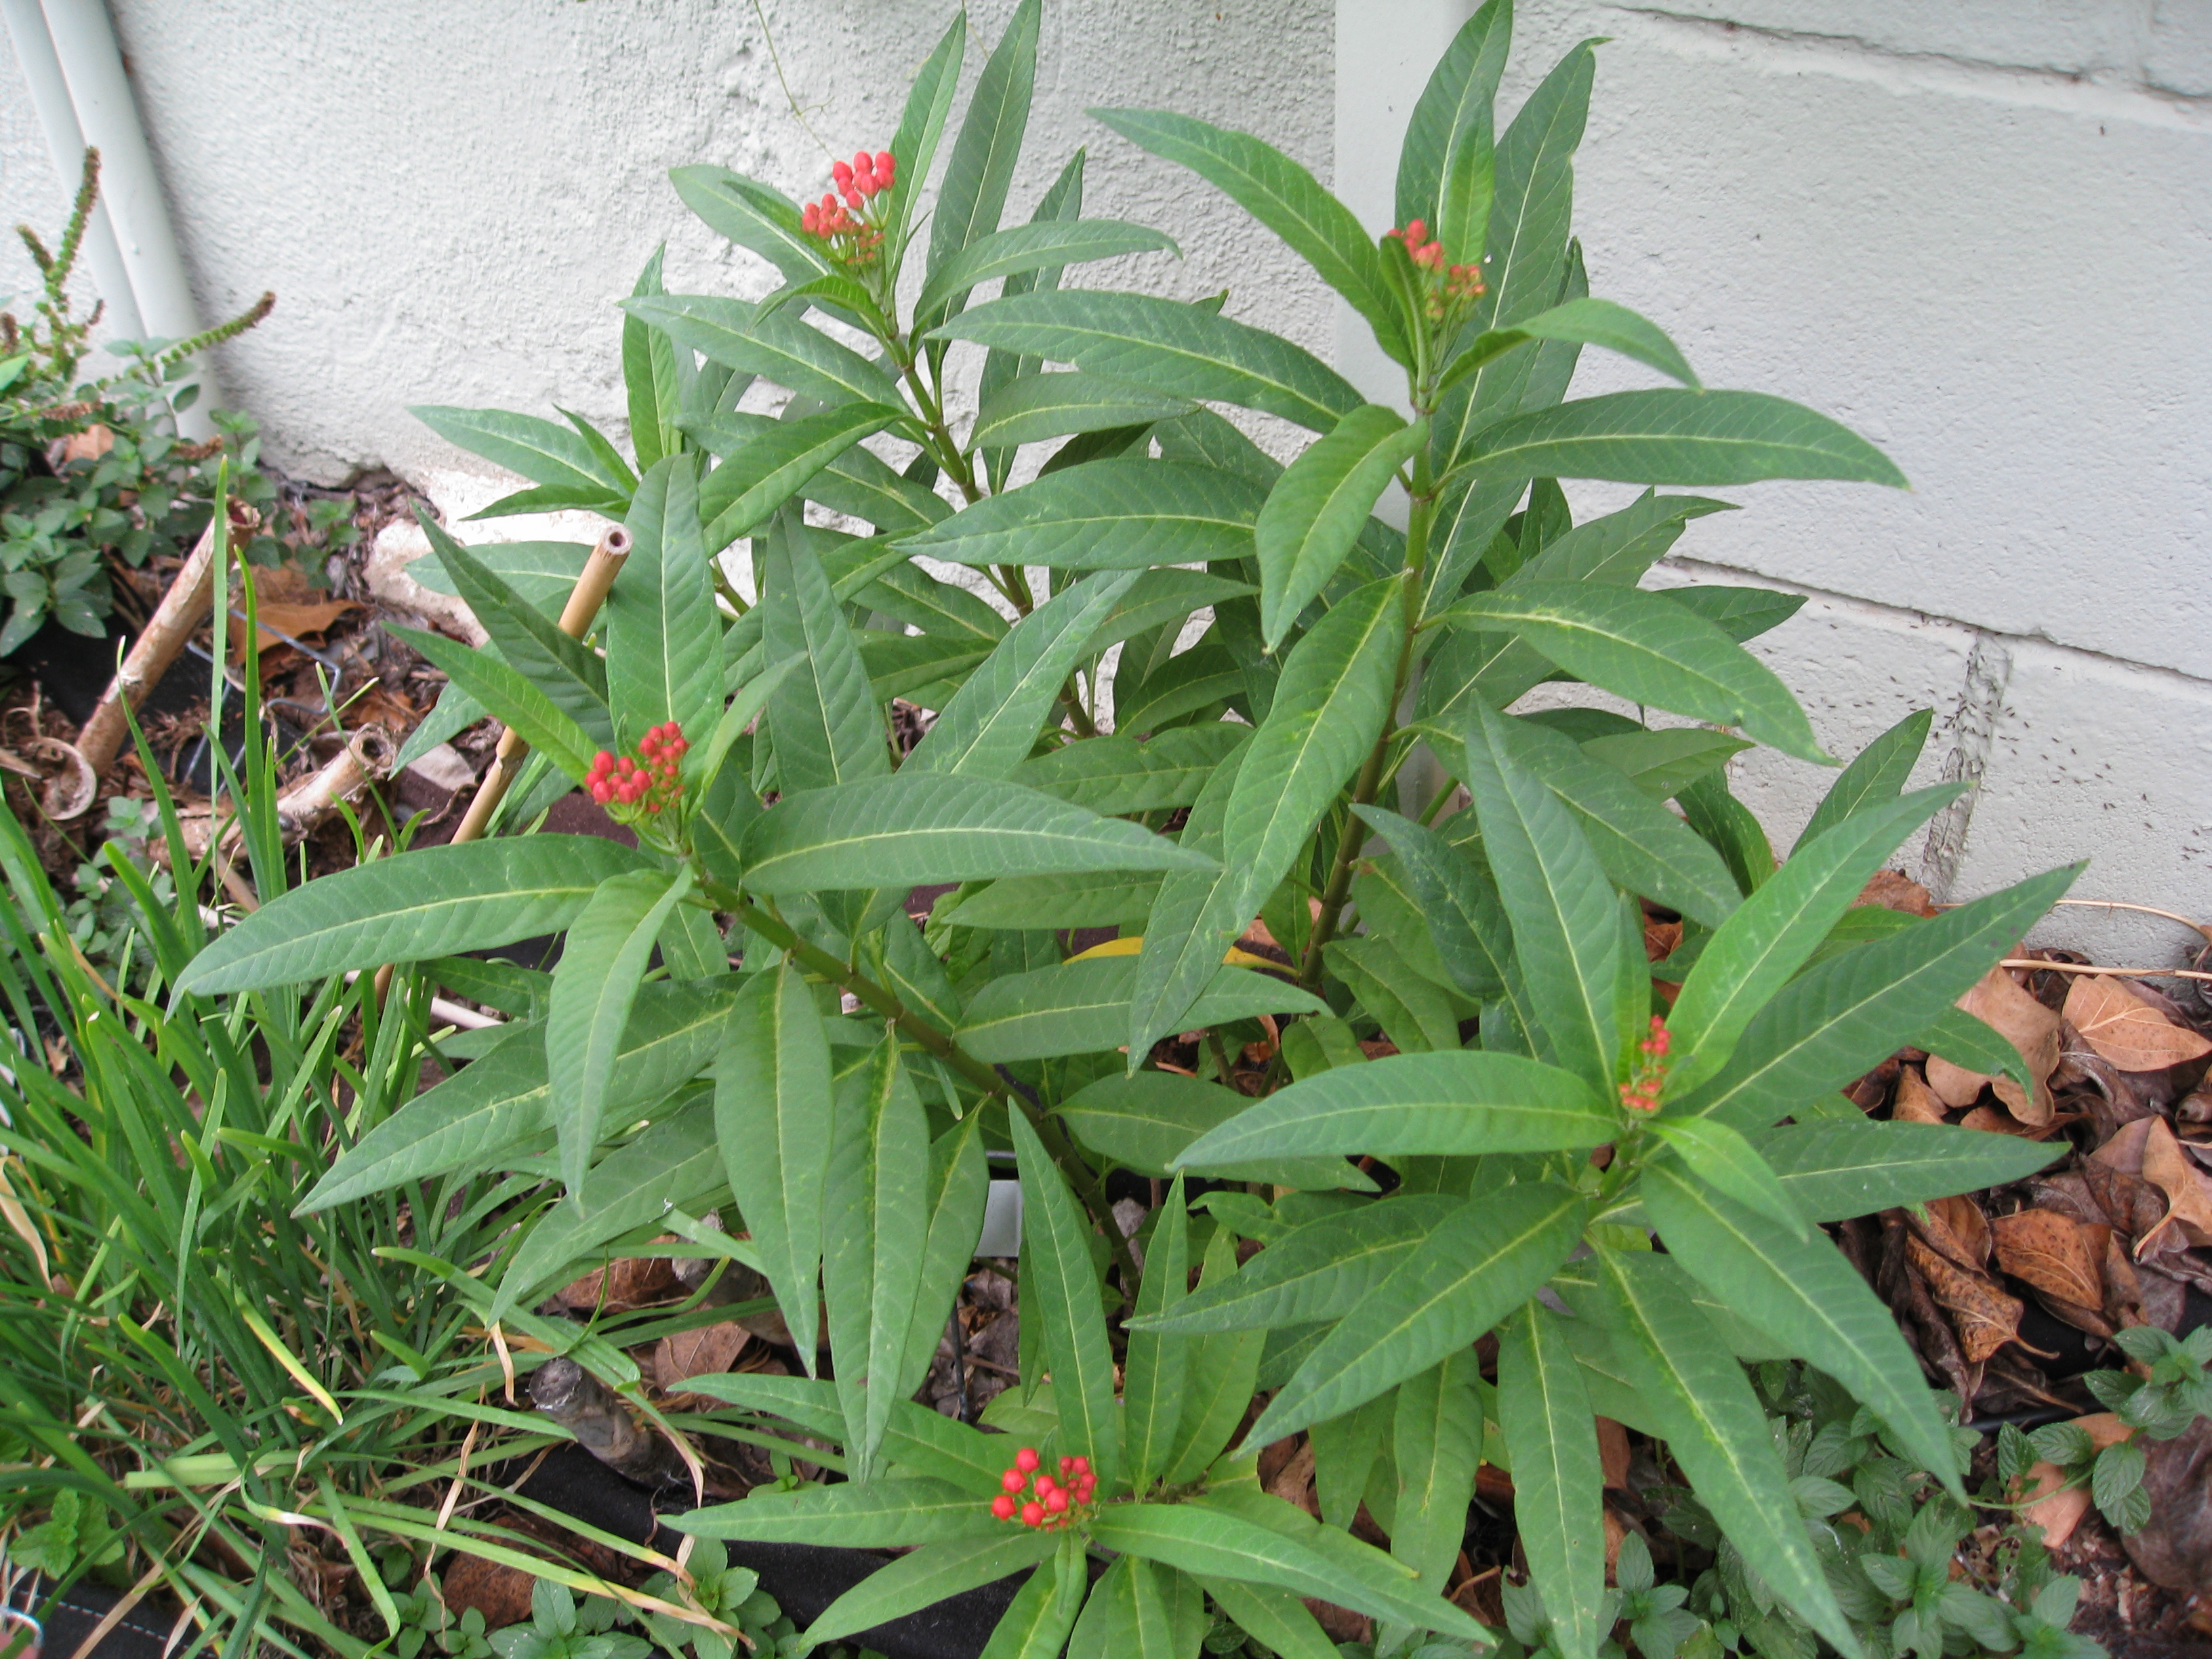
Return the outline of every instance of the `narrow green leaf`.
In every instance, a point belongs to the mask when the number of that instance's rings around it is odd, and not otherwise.
[[[1948,1429],[1892,1313],[1826,1238],[1805,1237],[1685,1177],[1664,1159],[1645,1166],[1639,1191],[1674,1259],[1736,1313],[1846,1386],[1890,1425],[1899,1445],[1964,1501]]]
[[[1467,740],[1468,778],[1486,852],[1504,902],[1531,1005],[1560,1064],[1601,1089],[1613,1086],[1623,1036],[1620,1014],[1622,981],[1644,969],[1640,961],[1625,962],[1613,890],[1570,811],[1514,757],[1505,718],[1479,704]]]
[[[1011,775],[1012,780],[1109,817],[1192,805],[1204,783],[1231,762],[1235,752],[1251,735],[1250,728],[1232,722],[1214,722],[1166,731],[1145,742],[1112,734],[1083,740],[1023,762]]]
[[[1801,833],[1795,846],[1804,848],[1837,823],[1899,796],[1923,751],[1933,721],[1932,709],[1915,710],[1868,745],[1839,773]]]
[[[1453,624],[1484,631],[1516,633],[1576,677],[1633,701],[1722,725],[1741,726],[1754,738],[1804,759],[1827,763],[1803,711],[1774,674],[1718,629],[1661,593],[1586,583],[1534,582],[1465,597],[1445,615]]]
[[[930,1479],[893,1479],[759,1492],[738,1502],[712,1505],[671,1517],[672,1526],[694,1536],[770,1543],[823,1545],[853,1548],[896,1549],[963,1539],[1003,1538],[1007,1529],[991,1515],[987,1501],[956,1486]]]
[[[1012,783],[979,778],[903,773],[787,794],[747,830],[744,848],[748,884],[757,892],[773,894],[833,888],[906,886],[924,882],[981,880],[1005,875],[1207,868],[1210,861],[1133,823],[1100,817]]]
[[[607,598],[609,690],[619,733],[632,744],[651,726],[673,718],[695,742],[706,736],[721,709],[721,626],[701,528],[696,463],[679,454],[659,462],[637,489],[628,522],[633,546]]]
[[[1190,1345],[1179,1420],[1169,1446],[1162,1476],[1173,1488],[1196,1481],[1219,1458],[1249,1410],[1267,1340],[1266,1332],[1249,1329],[1209,1333],[1185,1339]],[[1230,1229],[1218,1226],[1207,1245],[1200,1287],[1233,1277],[1237,1270],[1237,1241]]]
[[[1018,622],[944,706],[931,729],[907,760],[903,771],[1003,779],[1030,755],[1042,725],[1079,662],[1090,652],[1091,637],[1140,575],[1139,572],[1101,572],[1071,585]]]
[[[1192,1345],[1186,1337],[1133,1326],[1128,1334],[1125,1368],[1125,1437],[1131,1489],[1140,1495],[1148,1492],[1164,1466],[1169,1448],[1174,1443],[1183,1409],[1183,1389]],[[1186,1297],[1188,1260],[1188,1224],[1183,1179],[1178,1175],[1170,1188],[1150,1239],[1134,1309],[1136,1318],[1161,1318],[1174,1310]]]
[[[1740,645],[1773,629],[1793,617],[1807,601],[1808,595],[1787,593],[1764,588],[1711,584],[1695,584],[1668,588],[1668,596],[1676,604],[1711,623]]]
[[[1809,1224],[1772,1172],[1743,1134],[1709,1117],[1652,1121],[1647,1127],[1698,1180],[1800,1238],[1809,1237]],[[1652,1167],[1666,1167],[1667,1160],[1661,1158]]]
[[[1038,1566],[1000,1618],[979,1659],[1060,1659],[1091,1587],[1087,1565],[1079,1534],[1063,1534],[1053,1562]]]
[[[998,1537],[962,1538],[927,1545],[890,1563],[833,1601],[806,1630],[805,1640],[811,1649],[872,1628],[1045,1560],[1058,1548],[1060,1539],[1040,1531],[1001,1527]]]
[[[2082,866],[2078,864],[2046,873],[1826,961],[1790,982],[1752,1018],[1727,1065],[1711,1080],[1667,1107],[1669,1115],[1712,1115],[1747,1132],[1761,1128],[1848,1085],[1892,1054],[1971,987],[2070,885]]]
[[[1466,1202],[1431,1233],[1374,1292],[1321,1340],[1245,1437],[1252,1447],[1268,1443],[1313,1422],[1338,1415],[1469,1346],[1535,1292],[1579,1243],[1589,1206],[1583,1196],[1549,1182],[1522,1182]]]
[[[1255,137],[1163,110],[1094,109],[1091,112],[1106,125],[1144,149],[1196,172],[1273,231],[1366,319],[1385,353],[1401,364],[1412,362],[1402,309],[1384,274],[1379,251],[1352,211],[1320,185],[1305,167]]]
[[[1059,1108],[1060,1115],[1082,1146],[1141,1176],[1164,1176],[1183,1150],[1200,1135],[1235,1115],[1249,1103],[1249,1097],[1233,1090],[1171,1073],[1141,1071],[1135,1073],[1103,1077],[1071,1095]],[[1341,1159],[1261,1161],[1220,1169],[1220,1179],[1260,1182],[1306,1190],[1328,1190],[1345,1187],[1372,1191],[1370,1180]]]
[[[1316,1494],[1322,1518],[1329,1528],[1348,1532],[1371,1485],[1375,1469],[1395,1415],[1395,1390],[1389,1390],[1338,1418],[1315,1422],[1307,1431],[1315,1455]]]
[[[981,1133],[981,1114],[973,1111],[930,1144],[928,1189],[926,1194],[927,1242],[921,1252],[918,1285],[895,1393],[899,1399],[910,1399],[924,1383],[963,1283],[973,1261],[983,1224],[989,1177]]]
[[[1581,1372],[1556,1316],[1542,1303],[1531,1299],[1500,1329],[1498,1364],[1498,1419],[1512,1465],[1516,1521],[1533,1582],[1552,1620],[1552,1637],[1565,1659],[1594,1659],[1603,1635],[1606,1571],[1601,1456]]]
[[[803,281],[834,271],[821,240],[803,231],[799,209],[780,191],[729,169],[704,164],[673,167],[669,176],[679,198],[705,223],[720,235],[769,260],[789,281]],[[664,292],[657,284],[650,293],[656,297]],[[908,159],[902,155],[898,161],[902,173]]]
[[[1137,978],[1136,959],[1126,956],[1089,959],[1001,977],[984,985],[970,1000],[957,1034],[963,1048],[977,1058],[994,1064],[1115,1049],[1126,1035],[1131,993]],[[1319,999],[1268,975],[1240,966],[1222,966],[1192,1006],[1188,1017],[1205,1026],[1267,1014],[1321,1012],[1327,1007]]]
[[[1272,653],[1302,613],[1336,575],[1379,497],[1401,465],[1426,441],[1426,422],[1417,419],[1410,427],[1395,412],[1381,405],[1365,404],[1345,416],[1331,431],[1303,451],[1277,481],[1256,520],[1255,532],[1261,576],[1263,640]]]
[[[890,762],[876,701],[860,652],[819,561],[781,521],[767,539],[765,587],[760,604],[765,658],[775,662],[798,654],[806,666],[780,684],[768,702],[767,723],[775,748],[779,780],[786,792],[813,789],[889,773]]]
[[[1968,1071],[2010,1079],[2027,1095],[2033,1096],[2035,1086],[2025,1058],[2013,1042],[1978,1018],[1955,1006],[1939,1012],[1917,1035],[1912,1044]]]
[[[1443,182],[1455,173],[1455,155],[1471,145],[1489,149],[1492,103],[1506,61],[1511,30],[1511,0],[1492,0],[1479,7],[1455,33],[1414,106],[1400,153],[1395,193],[1396,222],[1401,228],[1417,217],[1441,228],[1446,216],[1443,208]]]
[[[964,60],[967,21],[964,11],[956,11],[950,24],[914,77],[891,145],[898,181],[890,201],[895,218],[889,240],[902,261],[915,220],[915,216],[957,91]]]
[[[1398,1386],[1393,1433],[1394,1463],[1398,1475],[1390,1538],[1392,1555],[1417,1570],[1422,1582],[1441,1594],[1461,1554],[1484,1433],[1478,1359],[1471,1346],[1447,1356]]]
[[[1948,1126],[1866,1121],[1823,1120],[1762,1129],[1748,1136],[1799,1209],[1815,1222],[1836,1221],[2011,1182],[2045,1167],[2064,1150],[2041,1143]]]
[[[580,782],[589,769],[597,742],[533,684],[497,656],[472,649],[444,636],[387,622],[386,628],[447,676],[450,682],[516,732],[532,748],[544,753],[567,777]]]
[[[1323,960],[1382,1028],[1384,1035],[1401,1053],[1455,1050],[1460,1047],[1458,1024],[1468,1006],[1413,965],[1389,936],[1371,930],[1368,934],[1328,941]]]
[[[1875,447],[1832,419],[1783,398],[1756,392],[1664,388],[1615,393],[1562,404],[1500,422],[1475,435],[1461,458],[1465,464],[1492,473],[1705,487],[1730,485],[1778,478],[1832,479],[1907,487],[1904,475]]]
[[[769,422],[757,428],[736,425],[737,416],[723,416],[692,427],[704,446],[723,459],[698,487],[696,511],[704,526],[702,536],[708,552],[717,552],[756,531],[796,493],[805,491],[815,478],[864,438],[905,417],[903,411],[863,401],[849,403],[794,419]]]
[[[280,895],[200,951],[176,984],[179,991],[204,995],[321,979],[337,972],[485,949],[568,927],[605,878],[646,868],[639,854],[600,837],[543,835],[414,850],[336,872]]]
[[[593,651],[562,631],[551,617],[527,602],[471,550],[463,547],[425,514],[417,515],[436,556],[508,665],[532,683],[559,709],[594,739],[611,743],[613,733],[607,708],[607,679],[604,664]],[[572,575],[562,590],[563,599],[574,582]]]
[[[933,271],[914,306],[916,319],[938,317],[948,299],[966,294],[980,283],[1012,275],[1149,252],[1181,252],[1172,238],[1148,227],[1117,220],[1075,220],[1012,226],[973,240]],[[980,423],[974,443],[983,444]]]
[[[874,1479],[884,1431],[900,1388],[920,1286],[928,1224],[929,1149],[927,1118],[919,1097],[900,1066],[896,1037],[890,1034],[866,1061],[839,1080],[823,1199],[824,1231],[823,1284],[839,1395],[847,1425],[845,1445],[854,1482],[864,1485]]]
[[[814,1344],[801,1334],[819,1330],[817,1282],[823,1255],[823,1204],[833,1131],[830,1052],[819,1015],[800,973],[788,962],[750,977],[731,1014],[715,1071],[715,1121],[728,1178],[746,1226],[766,1263],[765,1272],[807,1374],[814,1370]]]
[[[1251,552],[1252,527],[1265,499],[1247,480],[1215,469],[1138,459],[1108,459],[1060,471],[977,503],[902,542],[907,551],[980,567],[1000,563],[1073,568],[1146,569],[1164,562],[1243,557]]]
[[[676,423],[684,400],[684,374],[693,368],[689,355],[678,356],[667,335],[634,318],[625,317],[622,334],[622,353],[627,409],[638,471],[646,472],[665,455],[679,452],[683,441]],[[632,291],[635,297],[661,293],[665,245],[655,249]]]
[[[1747,740],[1699,727],[1679,727],[1621,733],[1584,740],[1580,745],[1586,756],[1624,774],[1638,790],[1659,801],[1672,798],[1682,788],[1720,770],[1730,758],[1752,746]]]
[[[1727,1062],[1759,1008],[1792,978],[1863,890],[1869,878],[1903,837],[1956,793],[1936,788],[1870,808],[1856,817],[1838,821],[1823,836],[1799,842],[1799,850],[1716,931],[1692,968],[1668,1019],[1676,1052],[1669,1081],[1670,1091],[1678,1096],[1716,1073]]]
[[[542,485],[589,492],[600,498],[626,496],[634,483],[610,467],[580,433],[543,418],[492,410],[475,410],[435,405],[410,406],[409,412],[453,444]]]
[[[1281,1659],[1339,1659],[1340,1649],[1331,1641],[1302,1600],[1278,1586],[1207,1576],[1199,1582],[1237,1627],[1263,1644]]]
[[[857,400],[895,409],[904,406],[894,383],[881,367],[826,336],[787,309],[763,319],[744,301],[709,295],[636,297],[622,302],[625,313],[665,331],[675,341],[740,373],[758,376],[831,405]]]
[[[1602,346],[1656,369],[1695,390],[1698,380],[1673,341],[1658,326],[1627,307],[1608,301],[1586,296],[1567,301],[1507,327],[1486,331],[1456,354],[1438,382],[1441,391],[1519,345],[1538,340],[1555,340]]]
[[[1221,867],[1217,874],[1168,879],[1147,927],[1127,1031],[1132,1069],[1160,1036],[1176,1030],[1229,946],[1286,874],[1328,804],[1358,769],[1384,726],[1404,642],[1401,591],[1394,580],[1370,583],[1340,601],[1289,653],[1270,709],[1245,751],[1221,809]]]
[[[1022,0],[981,74],[940,185],[932,224],[927,274],[937,277],[956,255],[996,231],[1018,161],[1030,110],[1041,15],[1040,0]],[[916,322],[925,328],[941,319],[943,313],[916,308]],[[942,303],[946,311],[957,310],[967,296],[962,289],[947,295]],[[919,188],[919,178],[903,181],[910,191]]]
[[[1003,298],[975,308],[933,331],[931,338],[959,338],[1024,353],[1142,385],[1164,394],[1204,401],[1222,401],[1270,413],[1315,431],[1326,431],[1364,401],[1350,383],[1305,350],[1271,333],[1190,305],[1145,295],[1086,290],[1078,293],[1042,292]]]
[[[1462,848],[1451,844],[1432,830],[1376,806],[1354,807],[1362,819],[1382,836],[1403,864],[1442,961],[1460,991],[1477,1000],[1490,1000],[1504,994],[1512,953],[1511,934],[1500,899],[1488,872]]]
[[[1620,1361],[1633,1368],[1638,1395],[1699,1498],[1748,1564],[1787,1605],[1850,1659],[1863,1652],[1851,1627],[1838,1607],[1799,1514],[1762,1409],[1743,1371],[1707,1322],[1645,1253],[1600,1249],[1595,1257],[1607,1340]]]
[[[1089,1456],[1101,1488],[1112,1492],[1121,1462],[1121,1421],[1115,1395],[1114,1369],[1100,1300],[1100,1286],[1087,1241],[1092,1227],[1019,1108],[1008,1113],[1022,1188],[1030,1273],[1024,1285],[1033,1295],[1026,1310],[1041,1320],[1066,1448]]]
[[[553,1083],[551,1114],[559,1144],[562,1177],[573,1193],[579,1190],[590,1162],[622,1036],[653,947],[672,908],[689,893],[692,881],[688,869],[674,878],[658,871],[637,871],[611,877],[599,885],[570,927],[555,975],[545,1026],[549,1074]]]
[[[1181,416],[1194,407],[1188,400],[1161,396],[1142,387],[1078,371],[1023,377],[996,389],[980,405],[969,443],[977,448],[1010,447],[1069,434],[1103,431]]]

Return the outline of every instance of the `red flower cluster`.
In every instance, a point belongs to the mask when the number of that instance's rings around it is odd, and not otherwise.
[[[1441,321],[1450,308],[1480,297],[1487,289],[1480,264],[1447,264],[1441,243],[1429,237],[1426,223],[1417,217],[1404,227],[1385,232],[1383,240],[1401,241],[1413,264],[1429,277],[1431,291],[1426,295],[1426,307],[1431,319]]]
[[[1042,1459],[1033,1447],[1018,1449],[1013,1464],[1001,1475],[1002,1492],[991,1502],[992,1513],[1000,1520],[1018,1522],[1026,1527],[1048,1528],[1065,1528],[1076,1518],[1075,1511],[1093,1500],[1097,1482],[1086,1456],[1063,1456],[1060,1461],[1058,1479],[1037,1472]],[[1031,1487],[1034,1476],[1033,1494],[1024,1498],[1024,1490]]]
[[[836,161],[831,169],[836,190],[805,206],[800,218],[803,231],[826,240],[850,239],[850,254],[862,263],[873,257],[881,233],[852,215],[863,210],[869,199],[894,186],[896,173],[895,157],[888,150],[874,153],[857,151],[851,162]]]
[[[599,751],[586,775],[586,786],[592,799],[602,805],[641,806],[645,813],[656,815],[674,804],[681,792],[680,763],[690,745],[682,734],[679,723],[673,720],[649,729],[639,745],[637,759]]]
[[[1638,1044],[1638,1057],[1632,1068],[1631,1079],[1620,1086],[1623,1107],[1645,1115],[1659,1109],[1672,1040],[1662,1017],[1655,1013],[1650,1022],[1650,1036]]]

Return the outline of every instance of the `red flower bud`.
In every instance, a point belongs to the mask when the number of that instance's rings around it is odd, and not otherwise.
[[[1001,1482],[1004,1492],[1010,1494],[1019,1492],[1027,1483],[1024,1474],[1018,1468],[1009,1468],[1002,1474]]]
[[[1017,1504],[1015,1498],[1008,1494],[1003,1493],[994,1498],[991,1506],[992,1511],[995,1517],[1002,1521],[1012,1520],[1017,1513]]]
[[[1090,1473],[1091,1467],[1089,1459],[1085,1455],[1078,1455],[1070,1459],[1070,1466],[1073,1472],[1078,1474],[1083,1474]]]
[[[896,164],[894,155],[886,149],[877,153],[874,158],[874,171],[884,188],[890,187],[895,178]]]
[[[1019,1515],[1023,1524],[1032,1528],[1039,1526],[1045,1518],[1045,1512],[1042,1505],[1035,1500],[1024,1504]]]
[[[1066,1510],[1069,1501],[1068,1495],[1064,1490],[1055,1487],[1044,1493],[1044,1503],[1048,1512],[1056,1515]]]
[[[1034,1472],[1039,1465],[1040,1458],[1034,1448],[1024,1447],[1017,1452],[1014,1462],[1014,1469],[1024,1474]]]
[[[833,162],[832,175],[839,190],[842,191],[849,187],[853,180],[854,170],[851,165],[842,161]]]
[[[1426,240],[1426,228],[1425,221],[1418,217],[1409,222],[1404,230],[1404,235],[1409,244],[1418,245]]]

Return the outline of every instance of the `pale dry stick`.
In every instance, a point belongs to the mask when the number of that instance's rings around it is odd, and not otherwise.
[[[2027,969],[2057,972],[2063,974],[2128,978],[2167,977],[2212,983],[2212,972],[2186,969],[2146,967],[2112,967],[2034,959],[2006,957],[1997,966],[2009,969]]]
[[[373,782],[387,774],[398,747],[380,726],[362,726],[349,737],[343,748],[320,769],[278,798],[276,807],[283,841],[288,846],[303,838],[331,816],[341,804],[356,799]],[[243,831],[234,812],[217,819],[213,805],[183,816],[179,828],[188,853],[197,860],[220,841],[227,855],[234,854]]]
[[[615,525],[605,532],[587,559],[564,606],[557,626],[573,639],[582,639],[603,604],[633,545],[625,528]],[[477,840],[507,790],[528,745],[511,726],[502,733],[493,759],[449,845]],[[380,1007],[387,993],[394,968],[387,963],[378,969],[373,991]]]
[[[130,717],[161,679],[211,608],[217,550],[218,524],[212,518],[80,733],[74,749],[95,779],[112,763],[128,737]],[[79,816],[92,803],[89,793],[79,800],[60,793],[62,779],[49,787],[45,807],[58,818]],[[230,542],[248,535],[260,526],[255,510],[233,497],[229,503]]]
[[[2094,908],[2110,910],[2119,909],[2156,916],[2176,922],[2195,932],[2212,945],[2212,927],[2184,915],[2158,908],[2122,901],[2097,901],[2063,898],[2056,902],[2058,906],[2077,908]]]

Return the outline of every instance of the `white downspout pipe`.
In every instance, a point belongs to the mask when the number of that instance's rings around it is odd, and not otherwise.
[[[64,179],[75,179],[86,143],[99,149],[101,159],[100,202],[109,217],[124,282],[142,338],[179,339],[199,331],[198,309],[104,0],[2,0],[28,75],[32,53],[23,45],[32,14],[40,18],[47,52],[57,64],[75,128],[74,146],[65,154],[57,148],[56,167]],[[201,367],[202,398],[178,422],[186,437],[204,437],[213,433],[209,414],[217,399],[212,375]],[[64,123],[48,116],[42,99],[40,113],[52,146],[72,137]],[[106,295],[107,276],[94,265],[95,277]]]

